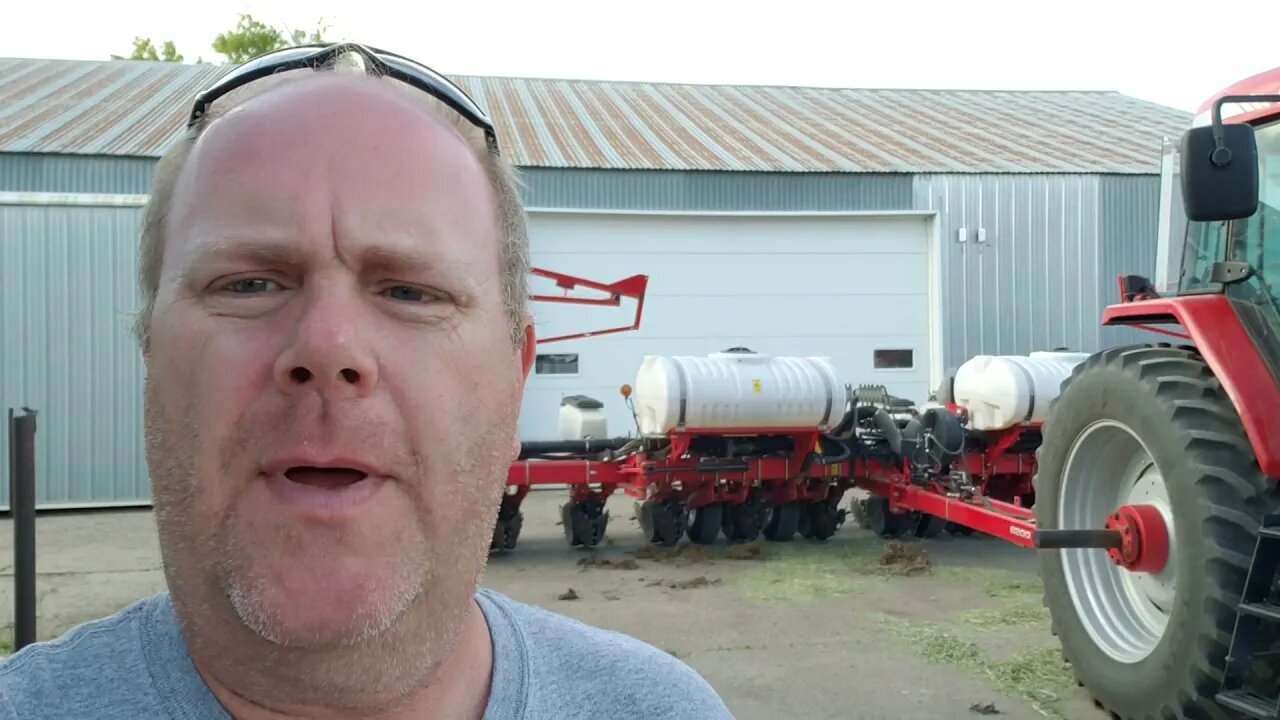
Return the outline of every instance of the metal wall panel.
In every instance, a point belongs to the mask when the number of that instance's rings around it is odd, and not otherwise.
[[[1138,177],[1104,176],[1099,178],[1099,208],[1100,212],[1099,243],[1100,307],[1119,301],[1118,276],[1122,274],[1139,274],[1155,281],[1159,235],[1159,208],[1160,176]],[[1101,347],[1111,347],[1124,344],[1172,340],[1146,331],[1123,327],[1099,327]]]
[[[1122,272],[1149,273],[1154,266],[1159,177],[1056,175],[837,176],[728,173],[603,172],[536,170],[525,175],[531,207],[697,210],[938,210],[940,217],[945,367],[953,368],[977,353],[1019,353],[1060,346],[1088,350],[1152,337],[1140,331],[1099,328],[1101,308],[1115,299],[1115,277]],[[27,405],[40,411],[39,462],[41,505],[146,502],[149,498],[141,431],[141,361],[129,331],[130,314],[138,303],[134,272],[140,197],[130,207],[0,205],[0,410]],[[0,468],[7,467],[7,447],[0,443]],[[0,482],[0,504],[7,504],[7,487]]]
[[[521,171],[525,182],[524,198],[528,206],[541,208],[712,211],[752,210],[763,211],[817,210],[841,211],[910,209],[912,204],[912,175],[871,175],[816,173],[772,173],[566,170],[529,168]]]
[[[60,155],[27,153],[0,153],[0,192],[38,192],[116,194],[144,194],[150,192],[155,163],[155,158]]]
[[[939,210],[942,246],[944,314],[944,366],[950,371],[977,354],[1019,354],[1058,347],[1089,352],[1124,342],[1152,339],[1135,330],[1102,328],[1099,323],[1103,306],[1116,300],[1116,276],[1121,272],[1149,273],[1154,262],[1158,185],[1158,177],[1133,178],[1080,175],[940,175],[917,177],[915,188],[917,208]]]
[[[1080,288],[1092,286],[1092,279],[1080,277],[1081,268],[1095,266],[1092,231],[1096,226],[1096,179],[1088,176],[930,176],[917,179],[917,208],[939,210],[942,246],[944,326],[944,368],[952,369],[976,354],[1015,354],[1060,346],[1079,347],[1093,340],[1080,318],[1090,311],[1080,305]]]
[[[0,205],[0,413],[27,406],[39,411],[37,442],[38,501],[39,506],[149,502],[149,488],[143,453],[141,410],[142,360],[130,333],[131,314],[139,304],[134,279],[140,207]],[[0,442],[0,468],[8,468],[8,442]],[[0,483],[0,504],[8,506],[8,482]]]

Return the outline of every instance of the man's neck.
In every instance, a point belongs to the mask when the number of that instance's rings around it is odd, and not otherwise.
[[[432,717],[481,720],[488,702],[493,668],[492,638],[481,608],[473,600],[451,652],[432,661],[431,667],[411,668],[391,657],[380,658],[381,667],[347,668],[358,674],[381,673],[392,676],[417,677],[419,681],[393,696],[379,702],[366,698],[354,703],[339,696],[326,700],[312,698],[302,701],[278,680],[263,684],[264,676],[276,676],[268,662],[249,667],[239,663],[202,662],[193,655],[196,668],[216,698],[235,720],[292,720],[297,717],[318,720],[341,718],[355,720],[399,720],[403,718],[421,718],[428,707]],[[331,667],[350,661],[338,657],[319,661]],[[265,652],[262,657],[267,660],[275,653]]]

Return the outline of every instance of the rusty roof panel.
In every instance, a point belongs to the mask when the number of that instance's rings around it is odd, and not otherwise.
[[[492,114],[504,149],[523,167],[610,169],[882,173],[1048,172],[1053,173],[1157,173],[1162,136],[1178,136],[1190,123],[1192,115],[1111,92],[1028,92],[936,90],[880,90],[675,84],[456,76],[455,80]],[[58,153],[155,157],[178,135],[194,95],[226,70],[226,66],[123,61],[0,59],[0,152]]]
[[[227,69],[217,65],[180,65],[128,61],[102,62],[0,59],[0,151],[15,152],[142,156],[158,156],[178,133],[195,93]]]

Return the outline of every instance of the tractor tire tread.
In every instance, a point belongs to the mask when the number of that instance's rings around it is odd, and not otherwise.
[[[1263,510],[1261,505],[1276,506],[1274,491],[1260,472],[1247,436],[1223,387],[1194,348],[1161,344],[1106,349],[1078,364],[1060,389],[1064,395],[1081,377],[1107,366],[1126,373],[1146,388],[1185,442],[1184,453],[1199,477],[1193,484],[1200,498],[1200,523],[1204,538],[1207,596],[1203,598],[1191,640],[1196,653],[1183,677],[1170,677],[1171,684],[1181,686],[1169,701],[1138,716],[1122,716],[1095,695],[1094,703],[1115,718],[1222,718],[1228,715],[1213,702],[1223,671],[1236,616],[1236,603],[1249,569],[1253,543]],[[1037,451],[1039,466],[1051,442],[1069,442],[1072,438],[1055,439],[1053,407],[1042,429],[1046,441]],[[1083,687],[1084,680],[1064,644],[1062,655]],[[1057,621],[1053,621],[1050,632],[1061,637]],[[1041,602],[1051,608],[1047,592]]]

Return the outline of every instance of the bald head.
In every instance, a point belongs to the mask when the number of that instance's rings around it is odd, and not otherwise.
[[[321,73],[285,84],[271,92],[257,95],[232,108],[206,131],[192,149],[179,188],[185,188],[205,174],[234,179],[267,176],[281,182],[313,172],[341,173],[371,184],[385,196],[411,196],[415,193],[435,193],[443,176],[466,184],[461,195],[477,199],[466,209],[493,221],[496,199],[485,176],[485,169],[458,129],[388,80],[347,74]],[[479,202],[489,203],[486,208],[474,207]]]

